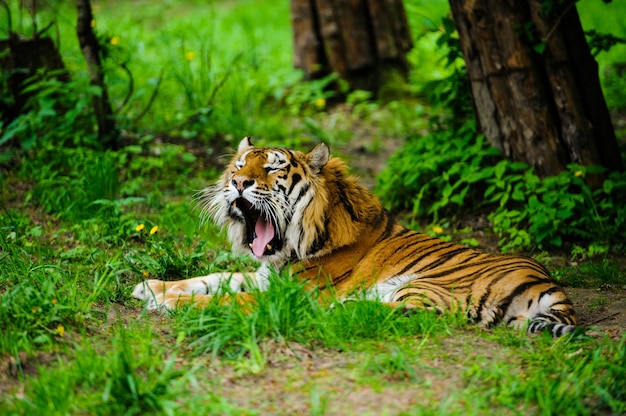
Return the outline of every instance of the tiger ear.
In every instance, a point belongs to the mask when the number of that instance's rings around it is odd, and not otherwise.
[[[324,143],[318,143],[307,155],[308,163],[311,168],[315,173],[319,173],[323,167],[327,164],[330,156],[330,150],[328,146]]]
[[[251,139],[249,136],[245,136],[240,142],[238,146],[238,153],[239,153],[247,149],[248,148],[253,146],[251,140]]]

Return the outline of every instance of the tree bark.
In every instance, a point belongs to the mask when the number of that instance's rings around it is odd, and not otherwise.
[[[70,82],[70,77],[66,70],[57,48],[51,38],[35,36],[31,39],[24,39],[11,32],[8,39],[0,41],[0,65],[7,74],[6,85],[9,94],[0,101],[0,110],[2,121],[8,124],[20,115],[32,93],[24,93],[23,90],[34,82],[34,78],[40,69],[51,71],[54,77],[63,82]],[[30,79],[32,83],[26,83]]]
[[[368,90],[377,93],[391,72],[396,72],[406,77],[408,70],[406,54],[413,46],[404,9],[401,0],[291,0],[291,12],[294,37],[294,66],[304,70],[306,79],[320,78],[334,72],[347,81],[352,88]]]
[[[598,64],[591,53],[586,40],[579,16],[573,2],[570,11],[566,10],[562,5],[560,11],[562,17],[560,35],[564,37],[564,43],[572,58],[573,65],[570,67],[573,71],[576,84],[582,100],[584,113],[592,125],[595,146],[603,165],[610,170],[623,171],[624,167],[609,111],[602,90],[599,75]]]
[[[604,166],[612,170],[619,170],[623,168],[610,118],[600,87],[596,65],[589,51],[575,7],[567,4],[548,13],[541,9],[542,2],[538,0],[450,0],[452,12],[457,28],[470,82],[479,127],[491,143],[511,159],[523,161],[534,167],[537,174],[543,177],[558,174],[570,163]],[[541,54],[535,50],[544,43],[545,47]]]
[[[98,86],[101,92],[100,95],[94,95],[92,101],[98,127],[98,140],[105,148],[109,148],[115,150],[119,147],[119,136],[113,116],[112,108],[109,99],[101,63],[101,50],[94,32],[92,28],[93,17],[91,5],[89,0],[78,0],[77,5],[77,33],[80,46],[88,66],[91,85]]]

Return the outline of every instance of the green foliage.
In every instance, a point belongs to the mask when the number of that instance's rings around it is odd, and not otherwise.
[[[595,30],[590,30],[585,32],[587,39],[588,44],[591,51],[592,55],[596,56],[601,52],[609,51],[613,47],[620,44],[626,44],[626,39],[621,38],[611,34],[603,33],[599,33]]]
[[[498,152],[487,144],[482,136],[476,134],[470,125],[466,125],[457,132],[435,131],[423,137],[410,140],[403,149],[390,158],[387,167],[379,176],[377,190],[389,208],[409,210],[416,216],[433,218],[436,222],[441,216],[452,215],[462,208],[465,213],[488,212],[494,230],[501,238],[500,243],[503,250],[526,249],[533,247],[561,247],[565,241],[593,241],[622,244],[622,237],[626,232],[626,176],[618,171],[608,174],[598,189],[592,189],[585,180],[586,176],[603,174],[600,169],[571,165],[559,175],[540,180],[527,165],[497,158]]]
[[[127,329],[119,326],[113,336],[112,349],[108,351],[101,351],[89,341],[78,345],[73,361],[59,358],[57,363],[47,368],[42,368],[39,376],[19,398],[13,398],[10,408],[16,412],[36,414],[69,414],[85,412],[91,414],[120,414],[131,415],[149,412],[163,412],[171,415],[175,398],[181,391],[177,380],[192,375],[175,369],[175,354],[164,359],[165,351],[156,349],[152,344],[153,336],[149,328],[143,329],[140,337],[129,334]]]
[[[142,344],[143,349],[147,347],[149,351],[133,351],[132,344],[124,328],[120,327],[118,338],[114,342],[115,349],[106,372],[106,380],[102,394],[102,402],[108,408],[110,413],[141,414],[152,411],[159,411],[173,404],[168,402],[176,397],[171,392],[171,384],[184,373],[174,369],[174,355],[165,361],[161,359],[163,351],[152,351],[151,345]]]
[[[616,109],[626,109],[626,100],[622,92],[626,87],[626,71],[623,63],[617,63],[607,66],[601,74],[604,91],[605,99],[609,108]],[[617,124],[619,129],[621,127],[622,131],[621,136],[625,135],[624,130],[624,126]]]
[[[185,244],[181,247],[179,240],[172,236],[162,237],[155,232],[150,234],[157,226],[153,226],[150,231],[143,229],[129,236],[134,239],[136,247],[129,250],[124,257],[132,271],[142,276],[167,280],[178,280],[191,277],[201,272],[200,268],[206,256],[207,248],[207,243],[202,242],[195,244],[189,238],[185,238]]]
[[[8,352],[12,354],[38,346],[50,344],[55,338],[62,337],[67,327],[80,320],[81,309],[76,302],[73,281],[67,277],[66,272],[55,264],[33,263],[28,254],[13,237],[8,241],[3,238],[0,242],[2,252],[0,258],[0,325],[3,329],[0,335],[0,353]]]
[[[447,316],[444,322],[434,313],[429,311],[406,311],[399,308],[391,308],[383,303],[372,301],[359,300],[355,301],[349,301],[337,304],[330,310],[327,324],[330,331],[330,338],[335,337],[340,344],[367,340],[395,339],[408,336],[436,334],[447,331],[449,326],[456,324],[453,316]],[[461,322],[466,322],[466,318],[461,318]]]
[[[437,220],[441,215],[445,215],[460,207],[465,207],[478,199],[481,186],[493,172],[485,171],[486,167],[493,166],[498,158],[498,151],[490,147],[483,136],[477,135],[471,126],[467,125],[453,135],[447,131],[434,131],[423,137],[408,140],[402,150],[397,152],[389,158],[387,166],[378,177],[377,192],[383,199],[388,208],[407,210],[418,216],[430,216]]]
[[[121,206],[137,201],[132,199],[118,200],[119,186],[118,168],[112,153],[103,153],[91,151],[85,148],[71,149],[65,149],[61,147],[53,151],[38,152],[39,157],[24,164],[22,175],[30,177],[37,182],[30,196],[47,212],[57,214],[69,220],[79,221],[89,219],[94,217],[105,218],[110,222],[119,216]]]
[[[291,115],[305,115],[313,113],[316,111],[324,110],[328,99],[336,95],[336,92],[328,86],[339,81],[337,74],[332,74],[320,79],[298,84],[293,87],[285,97],[285,104],[287,105],[288,111]]]
[[[626,100],[623,92],[626,87],[626,73],[623,69],[626,46],[624,42],[626,38],[626,25],[622,17],[626,11],[626,2],[614,1],[609,3],[597,1],[583,1],[576,4],[590,47],[599,65],[599,73],[606,102],[610,109],[626,109]]]
[[[54,148],[66,146],[87,146],[98,147],[97,142],[93,132],[90,108],[92,97],[101,93],[99,89],[88,84],[87,80],[80,78],[70,82],[63,82],[56,77],[58,71],[48,73],[42,71],[26,82],[27,87],[22,90],[22,94],[30,94],[24,109],[20,115],[8,125],[0,129],[0,145],[9,142],[17,142],[22,149],[28,150],[38,146],[43,146],[47,148]]]
[[[622,245],[621,237],[626,231],[623,193],[626,185],[626,176],[614,172],[606,175],[600,188],[592,189],[585,178],[604,174],[599,168],[570,165],[566,171],[555,177],[541,180],[524,164],[501,160],[496,149],[491,148],[482,136],[476,134],[469,118],[471,113],[469,94],[464,68],[460,60],[459,42],[452,22],[445,17],[440,27],[433,30],[437,33],[436,42],[447,55],[441,57],[445,67],[451,70],[447,76],[426,84],[427,97],[439,108],[446,109],[446,117],[433,117],[430,121],[430,133],[410,138],[404,147],[389,159],[388,166],[378,177],[377,191],[389,209],[409,211],[416,217],[433,219],[436,223],[442,216],[469,215],[487,212],[495,232],[501,237],[500,244],[503,250],[526,249],[537,247],[560,247],[566,242],[593,242]],[[621,42],[620,38],[603,36],[590,32],[593,48],[605,50]],[[623,89],[611,88],[615,93]],[[612,77],[619,83],[620,77]]]
[[[498,151],[490,146],[482,136],[476,134],[472,121],[467,121],[470,113],[468,89],[463,67],[457,63],[460,58],[459,47],[452,22],[444,18],[437,39],[438,45],[448,51],[445,66],[454,70],[446,78],[430,82],[428,90],[432,101],[448,111],[450,118],[431,118],[431,132],[421,137],[411,137],[401,150],[391,157],[386,168],[378,177],[377,191],[389,209],[408,210],[415,216],[431,218],[436,222],[443,216],[455,215],[462,210],[465,215],[487,211],[503,250],[526,249],[533,247],[561,247],[564,241],[596,241],[621,243],[621,236],[626,232],[624,191],[626,186],[626,176],[614,172],[606,176],[601,188],[591,189],[585,180],[585,176],[602,174],[601,170],[573,165],[558,176],[541,180],[524,164],[500,159]]]
[[[508,162],[501,162],[495,167],[496,175],[495,180],[489,180],[490,185],[485,192],[485,203],[496,203],[501,207],[490,215],[494,231],[503,237],[503,248],[528,247],[532,245],[561,247],[564,241],[601,241],[620,244],[622,235],[626,232],[626,215],[624,193],[626,189],[626,177],[623,173],[613,172],[604,180],[601,188],[592,190],[584,179],[589,174],[598,174],[602,170],[574,165],[568,166],[568,170],[556,176],[541,180],[528,168],[516,170],[509,168],[507,177],[504,168],[497,169]]]
[[[447,51],[440,59],[441,66],[447,69],[449,73],[445,76],[425,83],[421,92],[433,107],[444,110],[448,114],[454,115],[449,119],[445,119],[455,128],[459,128],[470,118],[473,111],[471,93],[464,63],[460,47],[460,43],[453,20],[448,17],[442,17],[440,26],[432,31],[437,34],[436,45],[440,50]],[[430,121],[435,125],[439,122],[434,118]]]
[[[241,357],[245,352],[258,351],[257,343],[266,338],[272,338],[282,341],[295,340],[304,342],[321,329],[316,324],[321,313],[321,309],[311,296],[305,292],[302,284],[290,279],[281,279],[273,276],[269,291],[255,294],[257,301],[256,307],[233,304],[221,307],[219,297],[215,297],[213,303],[200,312],[193,308],[173,314],[178,320],[180,329],[194,340],[190,344],[200,352],[224,355],[228,357]]]
[[[27,283],[15,283],[11,281],[5,281],[5,288],[0,305],[0,320],[4,329],[0,341],[0,350],[4,352],[14,352],[31,348],[33,344],[50,344],[53,338],[61,335],[64,330],[63,322],[70,322],[74,317],[75,311],[68,301],[67,297],[57,291],[54,284],[55,277],[53,273],[48,274],[38,273],[37,280],[31,278]],[[36,273],[32,273],[26,276],[31,276]]]
[[[520,372],[520,361],[493,364],[487,361],[477,362],[463,373],[470,384],[487,391],[492,402],[512,407],[522,402],[537,404],[544,414],[594,414],[603,410],[610,410],[617,415],[624,411],[624,382],[616,380],[625,374],[625,368],[620,366],[624,361],[626,350],[626,337],[622,337],[620,342],[600,342],[587,340],[587,345],[574,338],[561,340],[558,344],[543,352],[541,357],[537,357],[536,353],[542,342],[537,342],[520,352],[519,360],[531,360],[532,364]],[[584,401],[593,397],[599,398],[592,407]],[[543,342],[552,344],[554,340],[548,339]]]
[[[407,57],[410,64],[409,85],[410,91],[421,95],[428,95],[430,90],[427,86],[430,82],[444,79],[451,75],[455,67],[463,66],[463,60],[456,60],[453,65],[447,65],[455,54],[455,46],[454,41],[448,42],[441,39],[445,37],[455,37],[455,31],[449,16],[449,2],[440,0],[410,0],[403,2],[413,38],[414,47],[409,52]],[[458,45],[458,36],[455,43]]]

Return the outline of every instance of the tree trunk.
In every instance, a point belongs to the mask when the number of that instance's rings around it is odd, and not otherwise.
[[[77,34],[80,46],[88,66],[91,84],[100,88],[101,94],[93,96],[93,105],[98,127],[98,137],[99,141],[105,148],[109,148],[115,150],[119,147],[119,135],[116,129],[112,108],[109,99],[101,63],[101,53],[99,44],[92,28],[93,17],[90,0],[78,0],[77,5]]]
[[[480,128],[492,145],[498,148],[509,158],[533,165],[537,174],[543,177],[558,174],[570,163],[604,166],[611,170],[622,170],[623,166],[608,111],[600,87],[597,68],[586,42],[575,6],[568,3],[550,11],[544,11],[541,0],[450,0],[452,12],[457,28],[471,86],[475,110]]]
[[[404,9],[401,0],[291,0],[291,12],[294,37],[294,66],[304,70],[307,79],[319,78],[334,72],[347,81],[352,88],[368,90],[377,93],[389,75],[395,72],[406,78],[408,70],[406,54],[413,46]]]
[[[6,90],[4,99],[0,100],[0,114],[6,125],[19,116],[33,92],[24,94],[23,90],[35,82],[35,77],[40,69],[44,69],[62,82],[70,82],[70,75],[65,71],[65,67],[56,47],[51,38],[35,36],[31,39],[24,39],[11,32],[8,39],[0,41],[0,67],[9,75],[6,79]],[[41,74],[45,77],[49,74]],[[28,80],[32,81],[27,84]]]

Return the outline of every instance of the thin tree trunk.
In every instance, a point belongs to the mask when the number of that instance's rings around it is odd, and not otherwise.
[[[119,137],[113,116],[112,108],[109,101],[107,89],[104,80],[104,74],[102,69],[100,48],[94,32],[92,28],[93,17],[90,0],[78,0],[77,5],[78,16],[77,21],[77,33],[81,49],[87,63],[90,76],[90,80],[91,84],[100,88],[101,94],[94,96],[92,101],[98,127],[98,138],[101,144],[106,148],[116,149],[120,146],[118,142]]]
[[[554,175],[565,169],[567,164],[574,162],[584,165],[601,165],[611,169],[622,169],[614,133],[605,123],[609,117],[599,85],[597,70],[589,67],[590,54],[574,7],[566,7],[558,14],[545,15],[538,0],[479,0],[470,2],[463,0],[450,0],[452,12],[457,28],[471,86],[475,109],[480,128],[492,145],[500,149],[506,156],[532,165],[540,176]],[[544,53],[537,53],[533,47],[542,39],[545,43]],[[603,155],[613,144],[615,150],[611,156]],[[586,63],[584,71],[578,68],[582,62]],[[533,35],[538,36],[535,40],[528,39]],[[577,28],[571,21],[579,22]]]

